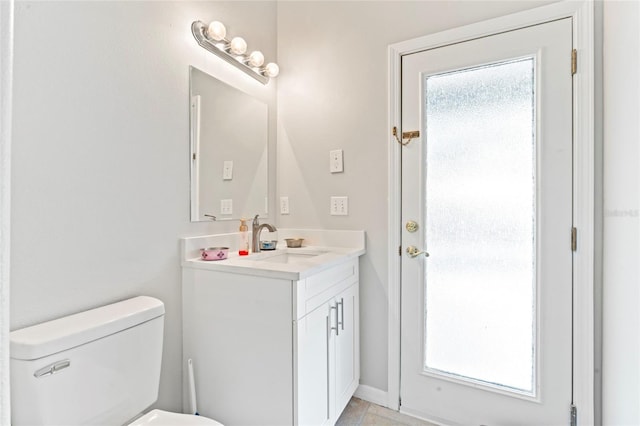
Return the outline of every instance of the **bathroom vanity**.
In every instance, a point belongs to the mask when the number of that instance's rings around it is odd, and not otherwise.
[[[252,254],[248,256],[233,256],[221,261],[203,261],[198,258],[197,248],[224,242],[225,238],[233,239],[233,234],[187,239],[183,239],[183,335],[184,407],[191,407],[190,383],[186,365],[189,359],[193,361],[198,413],[211,416],[226,425],[333,425],[354,393],[359,383],[359,256],[365,253],[363,231],[333,231],[279,230],[279,240],[291,235],[303,236],[308,246]]]

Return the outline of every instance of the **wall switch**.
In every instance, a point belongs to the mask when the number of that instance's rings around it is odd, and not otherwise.
[[[343,172],[343,150],[331,150],[330,153],[330,173],[338,173]]]
[[[223,164],[223,180],[232,180],[233,162],[234,161],[224,161]]]
[[[280,197],[280,213],[284,215],[290,214],[289,213],[289,201],[288,197],[284,196],[282,197]]]
[[[348,215],[348,197],[344,196],[332,196],[330,200],[330,215]]]
[[[233,212],[233,200],[231,199],[222,199],[221,202],[220,213],[223,215],[231,215]]]

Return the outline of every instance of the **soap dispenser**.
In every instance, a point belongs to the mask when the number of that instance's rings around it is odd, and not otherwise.
[[[240,219],[240,224],[239,231],[240,235],[239,250],[239,255],[244,256],[249,254],[249,246],[248,227],[246,224],[246,219]]]

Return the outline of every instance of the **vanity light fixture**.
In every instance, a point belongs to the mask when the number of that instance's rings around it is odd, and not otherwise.
[[[200,21],[194,21],[191,27],[193,36],[197,41],[199,45],[214,54],[240,69],[263,84],[267,84],[270,78],[276,77],[279,73],[279,66],[275,63],[268,63],[264,65],[265,59],[263,53],[257,50],[247,54],[247,42],[241,37],[234,37],[229,40],[227,37],[226,27],[219,21],[214,21],[207,25]]]

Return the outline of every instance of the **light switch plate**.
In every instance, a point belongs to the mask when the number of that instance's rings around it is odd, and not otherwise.
[[[221,215],[231,215],[233,212],[233,200],[231,199],[223,199],[221,200],[221,204],[220,211]]]
[[[287,196],[284,196],[280,197],[280,213],[284,215],[288,215],[289,213],[289,200]]]
[[[330,173],[338,173],[343,172],[343,151],[339,149],[330,151]]]
[[[233,161],[224,161],[223,164],[223,180],[232,180],[233,165]]]
[[[332,196],[330,200],[330,215],[348,215],[348,197],[344,196]]]

